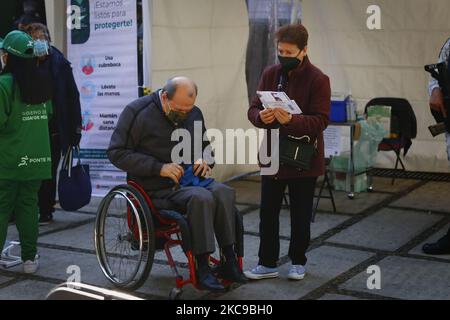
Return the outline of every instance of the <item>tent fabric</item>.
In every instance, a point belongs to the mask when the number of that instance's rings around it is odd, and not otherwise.
[[[427,88],[429,77],[424,70],[424,65],[437,62],[440,49],[444,43],[450,36],[450,6],[447,0],[380,0],[375,3],[381,8],[381,30],[368,30],[366,22],[370,15],[366,9],[375,2],[369,0],[303,0],[302,10],[303,22],[310,32],[309,50],[310,60],[331,77],[333,92],[351,92],[358,102],[358,110],[361,114],[368,101],[376,97],[396,97],[408,99],[412,105],[418,120],[418,135],[406,159],[407,170],[447,172],[449,168],[443,136],[433,139],[427,128],[434,122],[429,110]],[[379,153],[376,167],[393,167],[395,154]]]
[[[54,45],[62,51],[66,53],[66,21],[67,16],[66,11],[66,0],[55,1],[53,0],[45,0],[46,15],[47,19],[47,23],[52,39]]]
[[[252,127],[247,119],[248,102],[247,87],[245,72],[246,52],[249,33],[249,20],[245,0],[153,0],[152,47],[152,85],[154,90],[162,86],[168,78],[178,75],[188,76],[198,83],[199,93],[197,104],[202,110],[205,117],[207,128],[221,129],[225,137],[225,130],[241,128],[245,130]],[[213,176],[219,180],[223,180],[235,175],[257,169],[258,166],[216,165]],[[215,148],[226,148],[222,145],[215,144]]]
[[[250,28],[250,33],[247,52],[247,81],[249,97],[249,102],[253,99],[263,72],[267,66],[278,62],[276,49],[275,32],[279,25],[299,22],[301,18],[301,11],[300,0],[247,0],[248,5]]]
[[[148,45],[151,51],[146,57],[146,64],[151,70],[150,78],[146,80],[146,85],[151,84],[153,90],[162,87],[168,78],[179,75],[188,76],[197,82],[199,89],[198,106],[202,109],[208,127],[222,130],[225,136],[225,129],[252,128],[247,119],[248,99],[245,72],[246,51],[249,34],[249,19],[245,0],[150,0],[142,7],[147,11],[144,16],[151,16],[151,24],[145,24],[146,34],[151,34],[152,41]],[[49,25],[56,47],[65,48],[65,33],[61,26],[66,26],[65,1],[46,0]],[[230,165],[216,165],[214,177],[220,181],[241,173],[257,170],[258,166]],[[217,144],[215,148],[224,148],[224,146]]]

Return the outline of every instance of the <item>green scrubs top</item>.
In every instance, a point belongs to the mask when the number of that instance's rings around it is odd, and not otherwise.
[[[17,85],[13,88],[14,83],[12,75],[8,73],[0,76],[0,180],[13,180],[20,181],[45,180],[51,178],[51,156],[49,136],[48,123],[53,112],[51,100],[45,103],[34,105],[27,105],[21,101],[19,89]]]

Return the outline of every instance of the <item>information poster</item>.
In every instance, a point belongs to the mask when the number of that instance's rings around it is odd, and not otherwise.
[[[83,137],[81,142],[82,156],[82,162],[90,165],[94,196],[104,196],[112,187],[124,182],[126,178],[126,174],[115,168],[107,158],[106,151],[109,145],[111,136],[116,126],[121,113],[125,106],[138,97],[137,8],[136,0],[99,1],[89,0],[68,0],[68,58],[72,65],[76,82],[79,89],[82,108],[83,126]]]

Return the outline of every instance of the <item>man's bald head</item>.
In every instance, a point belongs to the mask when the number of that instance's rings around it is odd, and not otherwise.
[[[163,89],[162,88],[163,93],[167,93],[167,97],[171,100],[174,99],[177,94],[177,90],[183,89],[184,93],[193,98],[195,98],[198,94],[198,88],[195,82],[192,80],[186,77],[176,77],[169,79]]]
[[[171,102],[171,105],[176,111],[187,112],[191,111],[194,106],[198,93],[198,87],[194,81],[186,77],[175,77],[168,80],[166,84],[162,90],[162,94],[164,98]]]

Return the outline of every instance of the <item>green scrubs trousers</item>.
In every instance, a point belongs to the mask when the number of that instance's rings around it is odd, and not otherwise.
[[[21,255],[23,261],[34,261],[37,251],[37,242],[39,226],[38,193],[42,181],[22,181],[0,180],[0,251],[3,248],[6,240],[8,225],[13,211],[16,217],[16,224],[19,234],[21,246]]]

